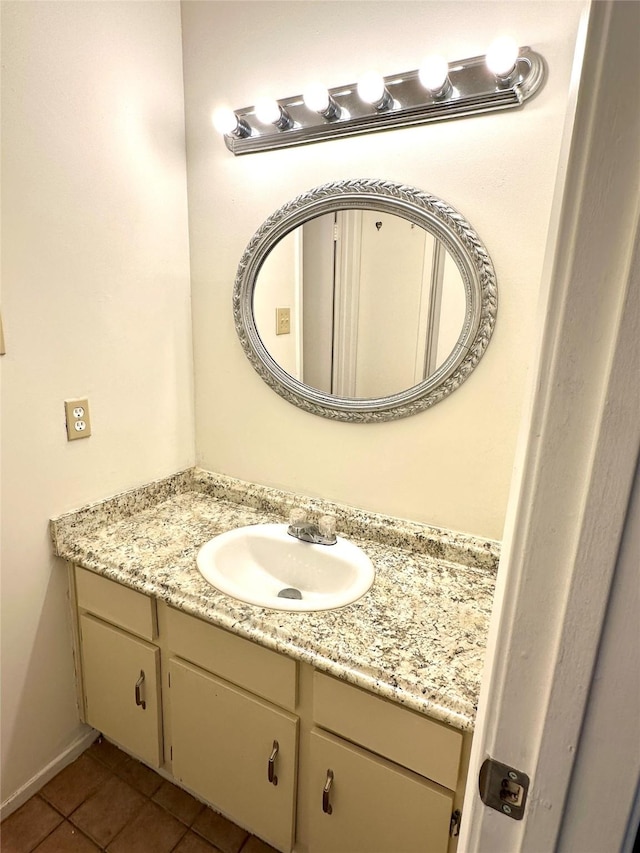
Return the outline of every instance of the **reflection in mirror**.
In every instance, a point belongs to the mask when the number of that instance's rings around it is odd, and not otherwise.
[[[356,399],[377,398],[396,394],[427,379],[444,363],[454,349],[464,327],[466,307],[464,283],[454,259],[434,235],[409,220],[390,213],[371,210],[344,209],[314,217],[285,236],[268,253],[259,272],[253,294],[253,307],[257,331],[267,351],[285,372],[306,385],[331,395]],[[289,333],[283,333],[276,320],[276,309],[284,307],[290,310]]]
[[[494,328],[497,309],[497,287],[491,259],[475,231],[461,214],[441,199],[406,185],[370,179],[342,180],[316,187],[285,203],[264,222],[250,240],[240,260],[233,293],[234,321],[241,345],[260,378],[287,401],[314,414],[340,421],[373,423],[400,418],[428,409],[457,389],[474,370],[487,347]]]

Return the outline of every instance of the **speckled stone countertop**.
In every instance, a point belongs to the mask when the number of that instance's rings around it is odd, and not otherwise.
[[[51,531],[56,555],[286,655],[465,731],[473,729],[499,552],[498,543],[248,483],[197,469],[191,469],[51,520]],[[229,529],[249,524],[285,521],[292,506],[306,508],[310,514],[335,514],[338,534],[360,546],[372,560],[377,574],[372,588],[359,601],[337,610],[295,613],[262,608],[230,598],[208,584],[196,568],[196,554],[204,542]]]

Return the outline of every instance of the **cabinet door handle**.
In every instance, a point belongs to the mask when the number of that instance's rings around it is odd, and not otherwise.
[[[326,781],[323,789],[322,806],[323,812],[330,815],[332,814],[332,808],[329,797],[334,777],[333,771],[329,769],[327,773]]]
[[[140,670],[140,675],[135,685],[135,700],[137,706],[141,706],[144,711],[146,708],[146,701],[142,699],[141,694],[141,688],[144,682],[145,678],[145,674],[143,670]]]
[[[279,745],[277,740],[274,739],[271,754],[268,760],[268,781],[276,787],[278,783],[278,779],[275,773],[275,762],[279,749]]]

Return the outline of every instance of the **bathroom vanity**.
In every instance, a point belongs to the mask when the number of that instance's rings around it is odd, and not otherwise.
[[[442,853],[455,849],[457,814],[461,808],[498,553],[498,544],[248,484],[193,469],[52,521],[54,551],[69,562],[76,642],[79,700],[83,719],[113,741],[283,852],[430,851]],[[283,521],[292,506],[336,515],[339,532],[366,551],[377,569],[374,585],[361,599],[338,610],[300,613],[270,610],[231,599],[208,584],[196,569],[195,557],[201,545],[217,534],[241,525]]]

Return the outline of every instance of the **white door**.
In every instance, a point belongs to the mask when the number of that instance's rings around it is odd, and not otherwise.
[[[577,821],[591,821],[610,841],[606,849],[588,852],[630,851],[636,826],[626,824],[639,783],[637,746],[640,741],[640,708],[633,729],[620,729],[613,718],[603,736],[629,744],[629,762],[575,763],[612,579],[629,502],[640,441],[639,325],[640,309],[640,230],[638,209],[640,113],[637,100],[639,3],[600,2],[589,6],[588,31],[579,37],[577,60],[580,85],[573,124],[568,119],[560,166],[541,301],[541,336],[526,406],[511,495],[463,815],[459,853],[498,851],[537,853],[573,849],[563,844]],[[530,775],[531,787],[522,822],[483,806],[477,794],[477,772],[487,754]],[[568,792],[577,782],[600,792],[598,809],[564,810]],[[628,654],[618,656],[617,673],[622,682],[629,655],[638,655],[637,621],[621,627],[628,640]],[[627,797],[626,819],[608,804],[622,796]],[[638,704],[638,694],[630,691],[628,700]]]

